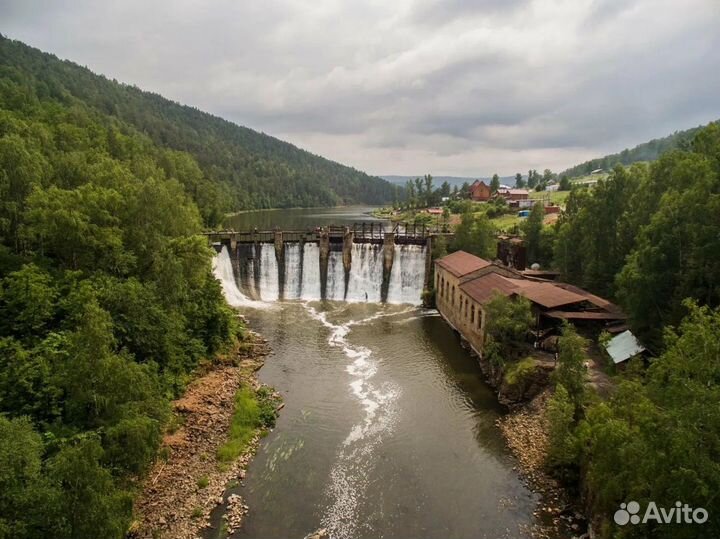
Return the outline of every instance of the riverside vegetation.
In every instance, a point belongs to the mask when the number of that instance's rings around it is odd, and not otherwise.
[[[548,445],[545,468],[581,496],[600,537],[690,538],[720,534],[720,504],[716,495],[720,487],[720,468],[717,461],[720,440],[720,219],[720,125],[714,123],[697,132],[688,148],[665,153],[654,163],[615,168],[606,180],[600,180],[593,190],[573,188],[565,210],[555,226],[544,225],[537,207],[522,225],[530,262],[540,261],[547,267],[556,267],[567,281],[615,299],[630,315],[630,326],[654,354],[647,367],[634,359],[624,371],[609,370],[615,387],[604,401],[587,385],[584,365],[586,342],[568,326],[563,330],[553,392],[546,406]],[[490,355],[514,377],[528,369],[518,362],[524,357],[517,345],[529,329],[527,309],[519,301],[515,307],[489,305],[494,314],[488,317]],[[621,528],[611,521],[616,509],[630,500],[673,508],[676,501],[707,509],[711,519],[702,526],[651,523]],[[448,248],[465,249],[481,256],[491,256],[491,234],[485,217],[467,213],[460,226],[465,229]]]
[[[159,144],[110,112],[119,109],[129,116],[146,117],[142,109],[128,108],[133,100],[158,101],[155,97],[101,79],[79,68],[0,37],[0,307],[0,538],[123,538],[133,517],[133,499],[139,482],[155,458],[162,433],[171,416],[170,401],[182,393],[187,383],[219,356],[230,353],[247,335],[243,326],[224,301],[219,284],[210,271],[213,252],[199,234],[204,224],[216,223],[227,187],[207,175],[192,155]],[[248,424],[261,420],[254,396],[242,392],[233,434],[224,455],[231,459],[246,441]]]

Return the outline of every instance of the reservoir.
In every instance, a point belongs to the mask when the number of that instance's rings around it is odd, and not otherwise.
[[[353,272],[342,301],[319,301],[311,278],[299,279],[290,270],[284,285],[295,292],[279,302],[271,270],[263,269],[252,292],[222,253],[216,262],[216,274],[222,278],[225,293],[247,318],[252,328],[264,336],[274,350],[259,373],[261,381],[274,387],[286,402],[273,432],[264,438],[241,486],[234,488],[251,508],[235,538],[301,538],[323,527],[335,538],[523,538],[532,524],[536,497],[522,484],[495,422],[502,412],[491,389],[484,383],[478,364],[460,344],[459,339],[436,312],[419,307],[423,268],[414,259],[423,253],[404,250],[386,303],[381,303],[375,289],[375,254],[367,248],[353,257]],[[234,215],[227,224],[235,229],[305,228],[370,220],[367,207],[311,210],[277,210]],[[316,275],[309,270],[313,256],[298,254],[304,275]],[[206,537],[220,537],[220,508],[214,515],[215,528]]]

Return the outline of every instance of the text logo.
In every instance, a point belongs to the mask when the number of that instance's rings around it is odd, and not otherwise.
[[[650,502],[641,517],[641,507],[639,503],[635,501],[630,502],[621,504],[619,509],[615,512],[614,518],[615,523],[621,526],[629,524],[635,524],[653,522],[660,524],[704,524],[708,519],[708,512],[703,508],[694,508],[677,500],[674,507],[668,509],[663,507],[658,507],[654,501]]]

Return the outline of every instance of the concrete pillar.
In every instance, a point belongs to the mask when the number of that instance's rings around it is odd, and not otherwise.
[[[423,286],[424,298],[426,297],[425,292],[429,292],[433,287],[434,284],[433,279],[432,243],[432,236],[428,235],[426,240],[425,277]],[[431,307],[431,305],[424,305],[427,307]]]
[[[354,232],[347,227],[346,226],[343,238],[343,247],[342,254],[344,273],[344,298],[346,298],[349,284],[350,274],[352,262],[352,248],[354,240]]]
[[[285,266],[284,249],[283,234],[281,230],[277,229],[274,232],[274,245],[278,271],[278,283],[279,299],[284,299],[284,284]]]
[[[234,234],[230,234],[230,253],[231,258],[235,258],[237,251],[237,238]]]
[[[322,230],[319,234],[320,279],[321,291],[321,299],[326,299],[327,285],[328,265],[330,248],[329,237],[326,230]]]
[[[395,234],[391,232],[384,234],[383,243],[383,279],[381,287],[381,299],[383,302],[387,302],[390,281],[390,277],[394,259]]]

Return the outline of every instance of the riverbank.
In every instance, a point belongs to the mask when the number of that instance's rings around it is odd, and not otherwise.
[[[519,464],[517,469],[533,491],[540,495],[541,500],[534,513],[538,522],[530,531],[533,537],[539,539],[566,538],[588,538],[587,521],[580,508],[570,496],[567,490],[547,473],[545,464],[549,448],[548,425],[546,415],[547,405],[552,392],[549,386],[530,401],[497,420],[497,424],[511,452]]]
[[[551,374],[553,362],[546,353],[536,351],[526,360],[534,365],[510,384],[508,373],[512,369],[492,363],[481,356],[461,334],[457,333],[463,345],[477,360],[486,381],[495,391],[498,401],[510,410],[507,414],[497,419],[496,424],[500,430],[507,446],[517,463],[516,469],[529,489],[541,497],[534,513],[537,522],[526,531],[535,539],[545,539],[588,538],[587,526],[588,522],[581,506],[558,481],[549,475],[546,465],[549,447],[548,426],[546,412],[549,399],[552,394]]]
[[[225,501],[224,494],[228,485],[243,479],[247,465],[257,449],[258,441],[266,429],[262,426],[253,426],[242,446],[242,450],[228,462],[221,451],[232,441],[231,429],[236,429],[236,407],[238,391],[249,388],[255,395],[261,387],[256,375],[270,351],[266,341],[256,334],[250,333],[246,339],[228,358],[213,365],[209,371],[192,382],[182,397],[173,402],[176,428],[168,431],[163,438],[158,459],[147,475],[135,504],[136,519],[129,533],[130,537],[138,539],[191,539],[197,537],[202,529],[208,525],[211,510],[220,503],[227,503],[230,509],[226,522],[229,531],[239,527],[247,507],[236,495]]]

